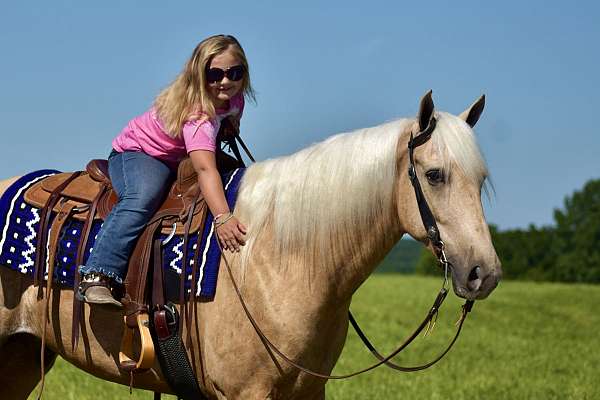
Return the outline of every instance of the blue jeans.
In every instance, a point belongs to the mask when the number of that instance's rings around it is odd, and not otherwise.
[[[166,194],[174,172],[163,162],[142,152],[132,152],[128,151],[121,153],[113,151],[109,157],[109,172],[113,187],[118,196],[118,201],[105,220],[95,242],[90,256],[84,266],[80,266],[79,270],[83,274],[95,272],[109,277],[115,282],[122,284],[127,272],[129,258],[141,233],[156,211],[160,206]]]

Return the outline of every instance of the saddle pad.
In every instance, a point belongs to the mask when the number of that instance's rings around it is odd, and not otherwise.
[[[28,174],[20,178],[10,186],[0,198],[0,264],[33,277],[34,261],[36,257],[37,235],[40,219],[41,210],[26,203],[23,198],[26,190],[35,183],[49,176],[59,173],[55,170],[40,170]],[[191,291],[192,267],[197,253],[199,264],[196,295],[211,299],[215,294],[221,253],[217,243],[216,235],[213,229],[213,217],[209,210],[203,231],[189,236],[187,258],[183,261],[183,236],[173,236],[163,247],[163,263],[167,298],[172,301],[178,300],[180,275],[185,264],[186,282],[186,294]],[[54,277],[55,282],[69,287],[73,286],[76,268],[75,259],[83,225],[82,221],[71,218],[63,227],[56,255]],[[225,195],[230,208],[234,209],[240,182],[245,172],[245,168],[238,168],[221,176],[225,191]],[[83,259],[85,263],[93,249],[94,242],[103,222],[99,220],[93,223]],[[159,238],[166,240],[169,235],[161,234]],[[201,240],[198,246],[198,237],[201,233]]]

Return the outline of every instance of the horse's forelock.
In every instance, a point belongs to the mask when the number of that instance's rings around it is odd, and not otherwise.
[[[438,121],[435,132],[432,136],[433,145],[435,146],[443,161],[444,169],[449,171],[453,163],[471,181],[476,184],[483,184],[487,193],[487,178],[489,174],[487,166],[479,147],[474,133],[470,126],[460,118],[445,112],[437,112]]]

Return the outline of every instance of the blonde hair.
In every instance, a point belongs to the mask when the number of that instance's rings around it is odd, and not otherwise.
[[[211,119],[216,115],[215,107],[207,89],[206,72],[213,58],[227,50],[230,49],[241,64],[245,70],[241,91],[245,97],[255,100],[255,93],[250,83],[249,66],[243,49],[237,39],[229,35],[215,35],[204,40],[197,45],[182,71],[171,84],[162,91],[156,98],[154,104],[158,115],[166,131],[170,136],[175,138],[181,135],[183,126],[186,121],[204,118]]]

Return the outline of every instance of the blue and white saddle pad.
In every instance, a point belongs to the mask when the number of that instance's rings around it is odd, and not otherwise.
[[[41,210],[24,202],[24,191],[35,183],[49,176],[59,173],[55,170],[39,170],[23,176],[11,185],[0,198],[0,264],[19,272],[33,276],[37,244],[37,231],[39,226]],[[186,294],[191,291],[192,268],[196,254],[200,251],[198,260],[201,264],[198,271],[196,296],[214,298],[221,253],[217,243],[216,235],[213,229],[213,217],[209,210],[203,231],[189,235],[187,259],[183,261],[183,236],[175,236],[163,247],[163,264],[165,275],[165,284],[168,298],[176,299],[179,291],[178,287],[183,264],[185,265],[186,281]],[[71,218],[63,227],[55,262],[54,281],[72,288],[76,271],[75,258],[84,222]],[[243,167],[222,175],[226,198],[230,208],[234,208],[240,183],[245,171]],[[93,223],[84,257],[84,264],[92,251],[96,237],[103,222],[98,220]],[[198,248],[197,241],[199,233],[202,239]],[[166,239],[167,235],[161,234],[161,239]]]

